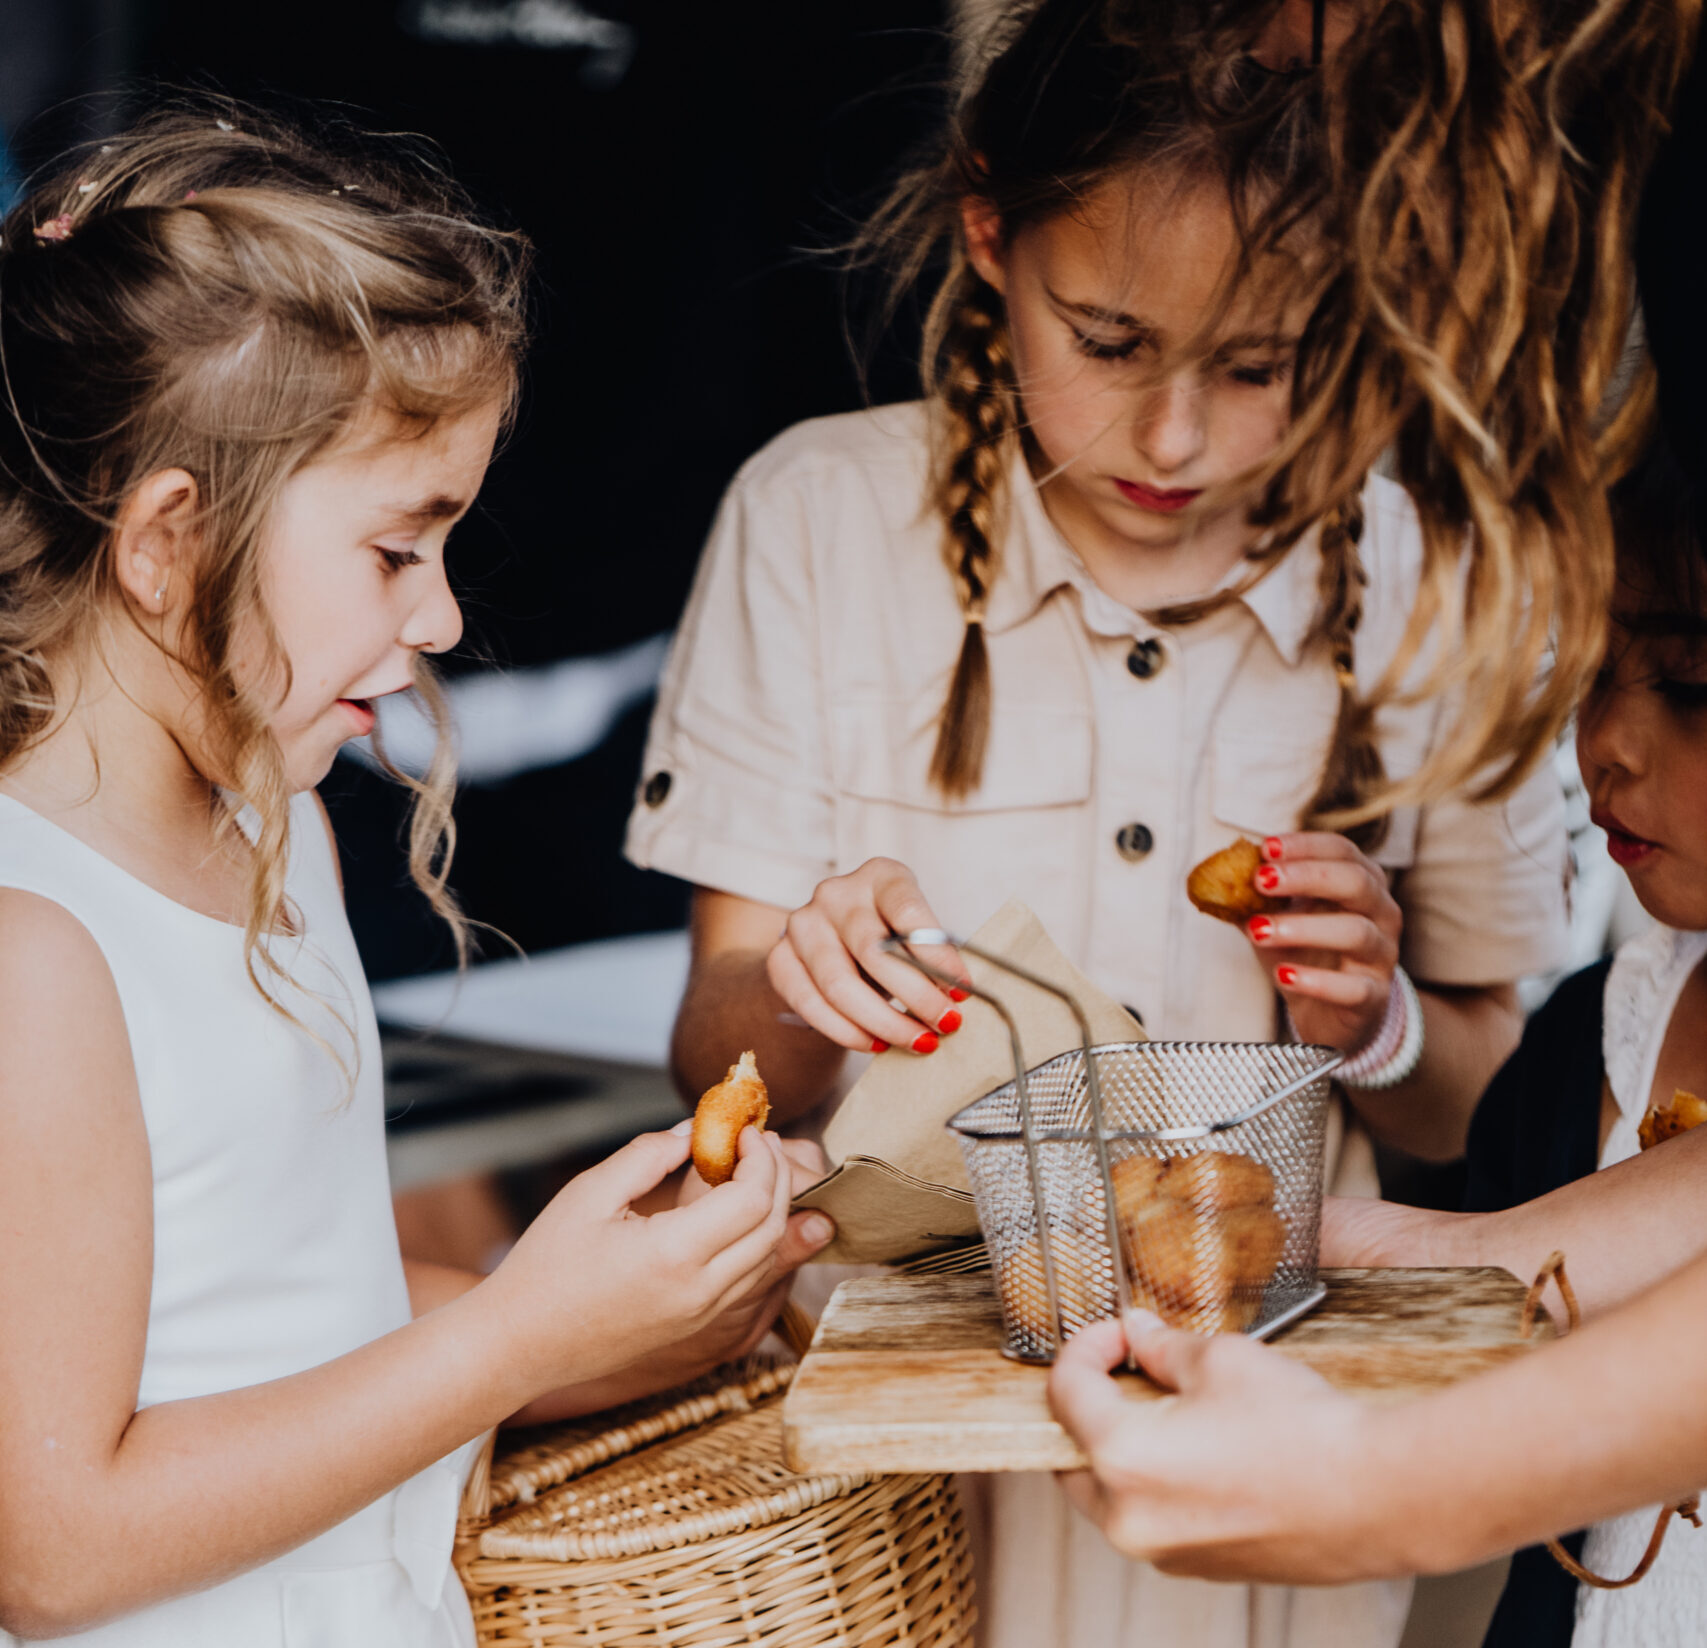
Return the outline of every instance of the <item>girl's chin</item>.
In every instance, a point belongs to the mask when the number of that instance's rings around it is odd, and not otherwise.
[[[1633,874],[1627,871],[1632,890],[1645,913],[1655,921],[1676,931],[1692,932],[1707,931],[1707,877],[1699,876],[1688,877],[1685,885],[1674,885],[1674,877],[1664,874],[1644,874],[1639,871]]]

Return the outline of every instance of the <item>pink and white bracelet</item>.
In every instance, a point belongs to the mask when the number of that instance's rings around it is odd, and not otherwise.
[[[1401,967],[1395,967],[1384,1017],[1374,1037],[1358,1054],[1345,1060],[1332,1074],[1341,1084],[1363,1090],[1379,1090],[1398,1085],[1416,1070],[1424,1048],[1424,1018],[1414,985]],[[1288,1009],[1286,1023],[1295,1040],[1300,1039]]]
[[[1359,1053],[1343,1062],[1333,1074],[1344,1085],[1364,1090],[1380,1090],[1398,1085],[1414,1072],[1420,1061],[1424,1044],[1424,1018],[1414,985],[1402,967],[1395,967],[1386,1011],[1377,1034]]]

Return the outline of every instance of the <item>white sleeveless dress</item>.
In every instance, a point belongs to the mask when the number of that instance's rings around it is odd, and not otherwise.
[[[293,801],[287,890],[301,921],[301,938],[276,942],[273,952],[294,985],[287,1004],[321,1039],[287,1020],[261,998],[245,974],[242,931],[167,898],[16,800],[0,794],[0,886],[27,890],[60,904],[94,936],[114,977],[129,1036],[152,1159],[154,1267],[138,1408],[267,1382],[327,1362],[409,1322],[411,1314],[390,1202],[384,1141],[380,1050],[374,1015],[337,882],[334,857],[311,793]],[[472,1443],[293,1552],[236,1579],[64,1639],[91,1648],[473,1648],[473,1621],[449,1560],[457,1505]]]

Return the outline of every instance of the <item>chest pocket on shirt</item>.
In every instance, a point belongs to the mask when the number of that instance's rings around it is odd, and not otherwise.
[[[1218,824],[1259,841],[1266,835],[1297,830],[1319,784],[1326,759],[1326,742],[1271,737],[1252,733],[1220,731],[1216,736],[1212,759],[1211,811]],[[1385,840],[1370,856],[1389,870],[1401,870],[1414,862],[1417,832],[1417,811],[1405,807],[1392,814]]]
[[[938,706],[900,699],[850,701],[830,706],[832,779],[837,789],[856,798],[937,812],[982,813],[1081,804],[1091,797],[1094,737],[1089,715],[1068,710],[1041,710],[1008,705],[992,720],[980,788],[961,802],[947,803],[928,775],[936,738]]]

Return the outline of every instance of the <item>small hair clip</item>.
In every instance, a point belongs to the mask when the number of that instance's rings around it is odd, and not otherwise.
[[[97,185],[95,182],[88,180],[82,180],[78,186],[79,193],[86,194],[92,192],[96,189]]]
[[[70,239],[73,231],[73,221],[70,214],[61,214],[46,223],[36,226],[33,231],[35,239],[48,242],[62,242]]]
[[[198,195],[198,191],[193,188],[187,191],[183,197],[182,203],[188,203],[194,201]]]
[[[216,120],[215,124],[219,130],[229,133],[235,130],[234,124],[222,118]]]
[[[106,154],[113,152],[115,145],[108,143],[100,146],[99,153]]]

